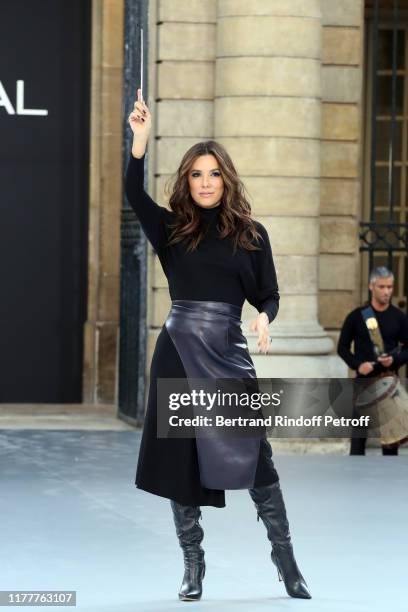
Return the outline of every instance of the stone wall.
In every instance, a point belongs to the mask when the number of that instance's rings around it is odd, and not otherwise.
[[[239,0],[216,0],[203,3],[180,0],[158,0],[157,63],[156,143],[151,170],[156,176],[154,193],[159,201],[165,202],[163,187],[187,148],[199,140],[214,137],[226,146],[250,194],[254,214],[267,228],[270,233],[281,291],[281,310],[274,329],[276,359],[254,355],[257,369],[263,376],[285,363],[283,374],[295,369],[299,375],[312,375],[321,360],[328,364],[327,355],[333,348],[333,344],[318,323],[319,272],[322,102],[322,13],[320,0],[289,0],[285,3],[257,0],[250,3]],[[152,282],[152,329],[149,346],[151,354],[157,334],[154,330],[162,325],[170,305],[166,281],[156,257],[152,265],[154,272]],[[249,304],[245,304],[243,316],[250,348],[255,353],[256,338],[250,335],[246,324],[257,312]],[[304,357],[311,354],[315,355],[312,360]]]
[[[322,50],[322,165],[321,192],[319,283],[319,320],[326,329],[340,329],[344,316],[359,303],[359,274],[358,225],[360,217],[361,196],[362,118],[362,73],[363,69],[364,5],[363,0],[322,0],[323,27]]]

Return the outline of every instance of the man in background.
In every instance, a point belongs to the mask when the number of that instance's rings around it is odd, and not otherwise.
[[[357,308],[348,314],[342,326],[337,349],[339,355],[351,369],[355,370],[357,378],[376,377],[387,371],[397,372],[400,367],[408,362],[408,317],[400,310],[391,304],[391,299],[394,286],[394,274],[385,267],[378,267],[372,270],[369,279],[369,287],[371,294],[370,304]],[[371,305],[371,317],[377,320],[384,353],[379,355],[368,328],[365,318],[365,312],[369,310]],[[350,455],[365,455],[366,438],[359,438],[351,437]],[[387,446],[383,445],[382,450],[383,455],[398,455],[398,445]],[[354,349],[351,353],[351,346],[354,341]]]

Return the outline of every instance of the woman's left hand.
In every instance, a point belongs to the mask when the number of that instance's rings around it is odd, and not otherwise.
[[[269,327],[269,320],[267,314],[262,311],[252,323],[250,327],[251,331],[255,331],[258,332],[258,352],[264,351],[265,355],[269,350],[270,346]]]

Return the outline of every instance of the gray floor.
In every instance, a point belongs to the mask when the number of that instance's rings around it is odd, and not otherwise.
[[[140,432],[132,431],[62,431],[4,430],[0,434],[0,515],[1,533],[0,560],[0,590],[77,590],[77,609],[92,612],[163,611],[188,608],[218,611],[296,610],[354,612],[400,609],[406,607],[408,456],[383,457],[372,451],[365,457],[323,455],[275,456],[287,505],[296,555],[313,595],[311,602],[288,598],[269,558],[269,546],[263,524],[257,522],[254,507],[246,491],[227,492],[226,509],[203,508],[207,570],[202,601],[197,603],[178,602],[177,592],[182,576],[182,557],[175,535],[168,501],[137,490],[133,484]],[[25,610],[39,610],[29,605]]]

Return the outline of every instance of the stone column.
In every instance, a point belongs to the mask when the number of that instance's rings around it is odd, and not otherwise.
[[[363,53],[365,0],[324,0],[322,7],[323,31],[322,38],[322,146],[320,235],[319,306],[320,320],[335,338],[338,334],[334,330],[339,329],[347,313],[360,303],[360,281],[359,222],[361,217],[362,189],[362,158],[364,113],[363,92],[362,86],[364,61]]]
[[[112,404],[116,402],[120,264],[120,216],[122,193],[122,144],[123,140],[122,119],[123,37],[123,3],[99,0],[92,0],[92,57],[91,90],[90,169],[90,187],[88,278],[88,313],[84,334],[83,401],[89,403],[101,403]]]
[[[345,375],[337,356],[327,357],[333,350],[333,342],[317,321],[319,236],[321,122],[321,18],[320,0],[287,0],[281,2],[266,0],[218,0],[215,109],[215,138],[226,146],[249,192],[254,215],[268,229],[276,264],[281,295],[281,308],[277,319],[270,327],[272,338],[272,356],[258,356],[255,336],[247,334],[258,376],[312,377],[317,376]],[[246,324],[257,312],[249,306],[243,311]]]

